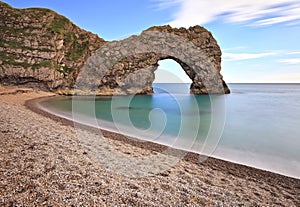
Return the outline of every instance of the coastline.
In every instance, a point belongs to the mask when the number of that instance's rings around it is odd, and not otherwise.
[[[33,201],[38,205],[42,205],[45,201],[47,205],[79,205],[83,204],[106,205],[145,205],[149,206],[168,205],[180,206],[185,205],[219,205],[234,206],[243,204],[247,206],[263,205],[300,206],[300,180],[238,164],[209,157],[205,162],[199,163],[199,155],[190,152],[174,166],[167,170],[156,175],[135,179],[120,175],[115,175],[103,168],[99,163],[91,162],[89,154],[82,146],[75,134],[72,122],[41,110],[35,105],[40,98],[46,98],[54,94],[44,92],[24,91],[20,93],[0,95],[1,113],[1,152],[4,156],[1,161],[1,173],[3,178],[0,184],[1,197],[0,202],[1,206],[16,205]],[[120,151],[136,156],[142,156],[146,154],[162,152],[166,147],[155,143],[138,141],[116,133],[101,130],[102,134],[111,141],[112,145],[116,146]],[[76,174],[77,179],[60,178],[60,182],[55,174],[67,174],[72,172]],[[80,125],[80,129],[89,133],[98,133],[95,128]],[[42,127],[33,129],[31,121],[36,119]],[[35,169],[42,169],[48,179],[44,179],[43,173],[36,177]],[[45,183],[37,188],[30,187],[30,183],[40,183],[40,179]],[[22,123],[22,129],[18,129],[12,120]],[[34,151],[31,157],[25,160],[28,150]],[[25,180],[11,179],[15,174]],[[12,164],[12,160],[21,166],[22,170]],[[55,199],[50,196],[57,191],[59,192]],[[21,191],[16,190],[19,185],[24,186]],[[21,114],[27,116],[27,123],[24,119]],[[20,144],[27,141],[29,145]],[[31,166],[28,172],[26,166]],[[50,185],[51,183],[59,183],[61,184]],[[15,169],[18,169],[18,173],[14,173]],[[46,192],[51,192],[47,197]],[[48,137],[42,134],[46,133]]]
[[[166,146],[160,143],[149,141],[142,141],[135,138],[127,136],[129,135],[124,135],[117,132],[104,129],[99,129],[95,127],[82,124],[76,122],[76,126],[86,130],[96,133],[100,130],[105,137],[111,139],[123,142],[142,149],[146,149],[157,152],[161,152],[171,146]],[[43,109],[42,110],[38,103],[50,97],[41,97],[43,98],[38,98],[26,101],[25,106],[29,109],[34,112],[50,118],[63,124],[67,126],[74,127],[74,122],[67,118],[59,116],[53,113],[47,111]],[[263,172],[267,173],[276,174],[284,177],[288,177],[294,179],[298,179],[296,178],[282,174],[266,170],[257,168],[243,164],[234,162],[220,158],[212,157],[208,158],[214,160],[211,162],[226,162],[224,163],[217,163],[222,166],[228,165],[227,163],[248,168],[248,171],[252,169]],[[195,164],[199,163],[199,153],[187,151],[179,149],[174,149],[176,150],[184,152],[185,155],[183,159],[187,161],[191,162]],[[56,96],[54,94],[51,98]],[[206,156],[202,156],[205,158]]]

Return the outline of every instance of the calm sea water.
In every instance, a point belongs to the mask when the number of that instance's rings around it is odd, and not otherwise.
[[[44,109],[61,116],[90,125],[118,132],[135,137],[168,145],[177,148],[184,149],[243,164],[295,177],[300,179],[300,85],[296,84],[229,84],[232,94],[219,96],[195,95],[189,94],[189,84],[155,84],[155,95],[149,95],[100,97],[60,97],[44,101],[40,104]]]

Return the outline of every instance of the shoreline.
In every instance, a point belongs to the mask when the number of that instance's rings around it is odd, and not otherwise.
[[[139,183],[139,188],[134,190],[135,193],[144,193],[148,192],[140,182],[149,182],[150,185],[157,185],[150,180],[157,179],[164,182],[173,184],[177,190],[181,191],[177,181],[184,182],[187,178],[187,174],[190,179],[196,179],[197,185],[189,183],[183,184],[187,189],[192,188],[192,192],[182,195],[189,198],[194,193],[198,194],[200,200],[194,201],[187,199],[187,201],[178,201],[175,197],[167,201],[177,201],[181,204],[200,204],[202,198],[202,204],[210,203],[212,205],[220,204],[231,205],[230,202],[235,193],[238,195],[234,204],[240,203],[252,205],[256,204],[261,205],[265,204],[299,206],[300,202],[299,196],[300,190],[300,180],[271,172],[266,171],[247,166],[226,161],[215,158],[209,158],[204,162],[199,162],[199,155],[189,151],[182,160],[170,169],[164,172],[142,179],[138,178],[134,180],[117,175],[110,175],[110,182],[115,183],[114,179],[123,181],[121,186],[126,179],[126,182]],[[22,103],[17,106],[19,110],[31,110],[25,112],[32,115],[32,112],[43,121],[46,119],[52,120],[55,125],[65,128],[69,131],[74,131],[73,122],[54,115],[44,111],[36,107],[36,103],[42,98],[49,98],[51,94],[43,95],[39,95],[38,92],[27,91],[21,94],[9,95],[0,95],[0,104],[4,100],[11,98],[16,99],[16,96],[22,96],[23,104]],[[101,130],[102,134],[107,138],[122,148],[121,152],[124,148],[132,154],[146,152],[152,153],[154,152],[158,153],[164,150],[166,146],[150,142],[143,142],[112,132]],[[78,140],[70,140],[77,143],[76,151],[80,151],[83,153],[77,156],[79,160],[82,156],[86,157],[89,152],[85,152],[82,146],[78,148],[80,144]],[[117,204],[128,203],[132,205],[139,205],[140,199],[130,202],[118,199],[112,203]],[[96,169],[105,174],[101,168],[97,163],[89,163],[96,168],[90,172],[101,174]],[[82,130],[98,133],[98,129],[91,127],[81,125]],[[158,194],[152,191],[147,197],[158,196]],[[171,191],[167,189],[159,188],[160,193]],[[131,192],[132,188],[128,189],[125,185],[120,188]],[[202,186],[201,189],[207,189],[203,192],[195,187]],[[169,204],[164,200],[159,199],[160,203]],[[215,189],[215,192],[208,192],[209,189]],[[1,171],[5,171],[5,168],[1,167]],[[228,193],[223,194],[221,189]],[[35,94],[33,98],[29,94]],[[51,144],[52,140],[47,140]],[[6,144],[2,143],[0,147]],[[149,201],[146,198],[145,203]],[[67,152],[65,156],[69,156]]]
[[[185,153],[183,160],[191,162],[194,164],[199,164],[199,156],[207,157],[204,162],[209,159],[212,160],[208,162],[218,162],[217,164],[221,166],[230,165],[237,165],[233,168],[243,167],[247,170],[254,171],[259,171],[267,176],[268,173],[274,174],[288,178],[299,180],[300,179],[279,173],[257,168],[240,163],[234,162],[229,160],[225,160],[221,158],[206,156],[195,152],[182,150],[182,149],[173,148],[160,143],[148,141],[138,140],[138,138],[135,138],[105,129],[101,129],[83,124],[77,122],[76,125],[83,129],[97,133],[100,130],[105,137],[109,139],[113,139],[144,149],[146,149],[157,152],[160,152],[164,150],[169,147],[175,150],[181,151]],[[74,127],[74,122],[67,118],[56,115],[55,114],[42,109],[38,104],[41,101],[57,96],[59,97],[59,95],[55,95],[53,96],[45,97],[29,100],[25,102],[25,106],[29,109],[34,112],[52,119],[63,124],[67,126]]]

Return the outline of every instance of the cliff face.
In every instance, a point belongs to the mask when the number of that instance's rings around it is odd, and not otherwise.
[[[0,2],[0,80],[2,84],[9,84],[24,85],[42,88],[47,90],[51,90],[61,88],[68,88],[73,85],[80,69],[90,54],[106,42],[96,35],[81,29],[72,23],[66,18],[50,10],[37,8],[31,9],[15,9],[4,3]]]
[[[204,28],[199,26],[178,29],[167,26],[152,27],[142,32],[139,36],[135,35],[120,41],[107,42],[96,35],[81,29],[64,17],[50,10],[37,8],[27,9],[15,9],[4,3],[0,2],[0,84],[8,84],[23,85],[55,91],[62,94],[72,94],[74,86],[86,94],[110,95],[119,94],[145,94],[153,92],[152,85],[155,77],[154,72],[157,68],[159,60],[172,59],[179,63],[186,74],[192,79],[191,93],[200,94],[230,92],[220,73],[221,67],[221,50],[211,33]]]

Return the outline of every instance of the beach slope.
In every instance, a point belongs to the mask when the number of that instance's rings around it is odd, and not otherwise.
[[[0,206],[116,206],[184,206],[300,206],[300,180],[224,161],[211,158],[202,163],[198,163],[198,155],[190,153],[176,165],[165,171],[154,175],[145,177],[131,178],[111,172],[97,162],[93,161],[91,155],[77,138],[75,129],[70,124],[51,117],[42,115],[32,111],[24,104],[29,100],[54,95],[46,92],[37,92],[30,90],[9,90],[6,94],[3,88],[0,97]],[[157,153],[162,146],[145,142],[136,142],[121,135],[104,131],[103,134],[110,140],[110,144],[121,153],[135,157],[146,156]],[[93,136],[93,130],[81,129],[88,136]]]

